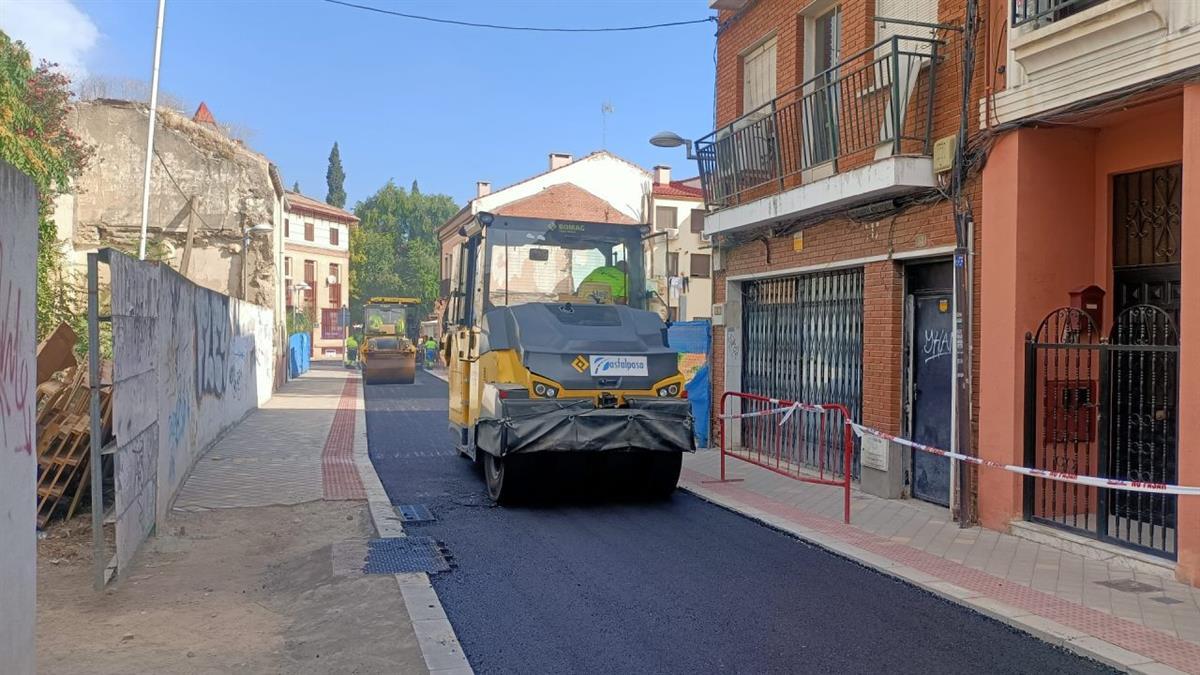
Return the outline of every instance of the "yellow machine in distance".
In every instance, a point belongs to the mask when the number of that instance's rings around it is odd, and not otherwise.
[[[540,479],[553,479],[544,469],[552,459],[574,456],[617,470],[620,481],[649,494],[666,497],[677,485],[683,452],[694,451],[693,421],[675,351],[666,346],[666,327],[660,317],[644,308],[646,299],[641,226],[606,223],[550,220],[479,213],[462,233],[467,238],[455,253],[442,349],[449,371],[449,420],[460,452],[482,463],[489,496],[498,503],[518,499]]]
[[[364,306],[363,339],[359,354],[364,383],[368,384],[391,383],[410,384],[415,380],[416,358],[416,347],[407,335],[408,315],[412,308],[420,304],[420,299],[409,297],[380,297],[371,297]]]

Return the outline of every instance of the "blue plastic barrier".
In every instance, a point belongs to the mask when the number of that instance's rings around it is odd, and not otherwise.
[[[307,333],[297,333],[289,336],[289,355],[288,360],[290,377],[294,378],[309,371],[311,363],[311,335]]]
[[[703,354],[706,362],[699,368],[685,385],[695,418],[695,429],[698,447],[708,447],[711,417],[711,381],[709,355],[711,351],[711,322],[706,320],[677,322],[673,323],[668,330],[668,346],[683,354]]]

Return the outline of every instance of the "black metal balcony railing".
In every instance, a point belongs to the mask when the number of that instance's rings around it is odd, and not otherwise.
[[[839,160],[870,149],[882,149],[896,155],[908,152],[929,155],[935,80],[933,70],[924,66],[937,63],[943,41],[923,37],[894,36],[857,53],[696,142],[696,153],[707,204],[720,209],[763,195],[766,185],[777,181],[780,191],[809,179],[804,173],[830,165],[828,171],[837,172]]]
[[[1011,22],[1014,27],[1027,24],[1032,24],[1037,27],[1061,20],[1088,8],[1099,4],[1106,0],[1013,0]]]

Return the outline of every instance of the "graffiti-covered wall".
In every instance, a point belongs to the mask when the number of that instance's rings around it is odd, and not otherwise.
[[[0,160],[0,576],[0,665],[0,670],[23,675],[35,671],[35,577],[36,563],[35,516],[34,396],[35,362],[35,265],[37,250],[37,193],[31,179]]]
[[[167,267],[140,262],[111,251],[110,256],[114,353],[114,421],[118,445],[115,468],[117,492],[117,569],[130,558],[157,522],[163,522],[175,493],[198,457],[226,430],[271,396],[274,379],[274,320],[272,311],[198,286]]]

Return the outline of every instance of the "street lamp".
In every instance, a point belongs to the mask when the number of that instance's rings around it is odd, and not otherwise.
[[[248,285],[248,276],[247,272],[248,264],[248,250],[252,237],[261,236],[271,234],[274,230],[272,225],[265,223],[260,223],[247,228],[243,228],[243,237],[241,253],[242,273],[242,279],[241,288],[243,301],[248,299],[247,287]]]
[[[688,160],[698,160],[693,151],[693,145],[692,141],[688,140],[673,132],[669,131],[662,131],[650,138],[649,141],[654,146],[666,148],[671,148],[683,146],[686,150]]]

